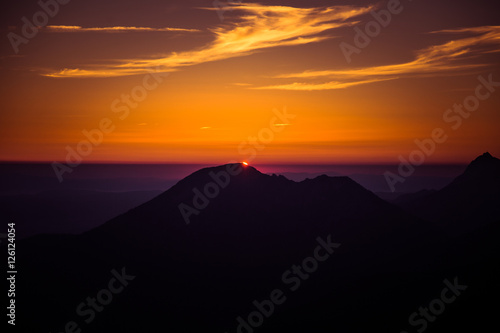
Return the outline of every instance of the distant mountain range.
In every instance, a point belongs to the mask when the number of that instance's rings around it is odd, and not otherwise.
[[[253,167],[237,164],[201,169],[180,181],[166,192],[88,232],[77,236],[37,236],[18,243],[18,259],[22,272],[19,277],[17,301],[19,305],[18,325],[22,332],[64,332],[65,327],[78,327],[84,332],[273,332],[430,332],[485,331],[495,324],[499,306],[491,303],[499,296],[500,250],[498,239],[500,235],[500,161],[486,153],[471,163],[465,172],[442,190],[401,197],[392,203],[383,200],[349,178],[321,176],[296,183],[282,176],[264,175]],[[434,299],[442,297],[445,280],[468,286],[454,301],[436,316],[418,314],[420,307],[430,307]],[[117,288],[110,281],[122,281],[123,289],[108,302],[110,293],[101,290]],[[79,307],[88,297],[97,299],[97,307]],[[228,175],[227,170],[241,171],[236,175]]]
[[[4,216],[8,216],[17,223],[16,238],[24,238],[39,234],[75,234],[84,232],[103,224],[110,219],[129,210],[129,209],[148,201],[160,194],[162,191],[139,191],[117,192],[105,192],[89,190],[62,190],[42,191],[38,193],[9,195],[0,195],[0,211]]]

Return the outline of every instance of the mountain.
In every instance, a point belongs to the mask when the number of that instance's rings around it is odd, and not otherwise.
[[[499,276],[498,223],[484,223],[459,239],[449,237],[435,223],[415,216],[381,199],[349,178],[321,176],[299,182],[289,180],[282,176],[266,176],[251,166],[232,164],[197,171],[154,199],[135,208],[82,235],[74,236],[55,235],[39,236],[19,242],[18,259],[24,269],[18,280],[19,326],[23,332],[39,331],[60,332],[67,327],[84,332],[156,332],[161,329],[176,332],[332,332],[387,332],[408,329],[408,315],[440,295],[443,280],[456,277],[472,286],[440,324],[429,324],[428,332],[444,332],[443,323],[450,327],[487,327],[492,319],[484,318],[484,309],[468,303],[467,299],[483,301],[498,294],[494,288]],[[469,317],[455,315],[469,312]]]
[[[160,196],[124,215],[118,217],[89,233],[86,237],[110,236],[118,234],[122,237],[131,237],[140,233],[153,244],[159,242],[162,247],[167,236],[176,235],[171,244],[178,244],[181,248],[186,242],[179,237],[194,237],[207,239],[207,243],[213,243],[210,237],[218,237],[223,230],[225,234],[242,235],[237,247],[242,248],[245,244],[253,248],[253,237],[273,237],[286,235],[292,237],[292,242],[297,242],[296,238],[304,239],[307,234],[314,239],[319,232],[332,231],[331,226],[335,225],[337,234],[345,239],[365,237],[371,239],[375,235],[393,232],[402,229],[408,230],[411,225],[422,224],[416,219],[410,219],[400,210],[382,200],[347,177],[333,177],[321,176],[299,182],[291,181],[282,176],[266,175],[249,166],[243,168],[241,174],[231,177],[229,185],[225,189],[219,188],[221,193],[213,199],[207,198],[208,206],[189,216],[188,226],[178,206],[182,204],[195,209],[195,192],[205,192],[204,187],[211,183],[215,185],[214,175],[221,175],[228,168],[238,168],[239,164],[203,169],[186,178]],[[223,250],[219,255],[226,256],[228,251]],[[211,249],[214,245],[207,244],[207,248]],[[186,255],[192,254],[190,249]]]
[[[449,185],[438,191],[424,195],[417,196],[411,200],[406,199],[396,203],[406,210],[423,219],[435,222],[444,228],[458,232],[466,232],[481,225],[500,220],[500,160],[485,152],[468,165],[464,173],[452,181]]]

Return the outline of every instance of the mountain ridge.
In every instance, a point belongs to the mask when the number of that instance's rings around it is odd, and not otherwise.
[[[475,159],[469,164],[464,173],[455,178],[451,183],[442,189],[417,198],[415,200],[402,202],[399,206],[417,216],[426,220],[435,222],[446,228],[453,225],[457,232],[466,232],[477,226],[469,224],[471,220],[477,220],[479,224],[493,222],[500,216],[500,205],[496,204],[500,199],[500,160],[488,153],[484,153]]]
[[[21,243],[18,253],[24,272],[19,281],[19,302],[26,305],[26,318],[20,323],[25,331],[56,329],[75,316],[72,306],[61,309],[61,304],[78,305],[82,299],[99,291],[112,270],[124,267],[128,273],[137,277],[88,330],[92,332],[154,332],[168,320],[169,329],[181,332],[204,331],[208,332],[235,331],[238,316],[245,317],[255,309],[252,302],[265,300],[274,288],[283,288],[283,273],[310,259],[318,237],[340,244],[333,257],[303,277],[301,290],[286,295],[290,299],[259,329],[262,333],[301,332],[307,331],[326,332],[335,328],[338,332],[394,331],[405,327],[408,316],[420,305],[436,297],[435,292],[443,279],[458,276],[467,283],[493,287],[500,275],[494,265],[500,256],[493,232],[498,232],[498,220],[480,225],[474,220],[468,223],[474,227],[473,233],[461,233],[451,238],[440,230],[443,226],[417,217],[394,205],[384,201],[349,178],[321,176],[299,182],[289,180],[282,176],[268,176],[249,166],[229,182],[187,225],[179,210],[179,203],[191,204],[197,187],[202,192],[207,183],[216,182],[210,174],[223,172],[227,165],[198,170],[155,198],[80,236],[48,236],[29,239]],[[489,288],[470,288],[466,294],[481,301],[493,297]],[[467,308],[471,325],[485,322],[480,309]],[[454,322],[443,320],[453,327]]]

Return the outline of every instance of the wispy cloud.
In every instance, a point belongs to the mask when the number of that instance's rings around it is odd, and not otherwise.
[[[274,90],[295,90],[299,91],[328,90],[344,89],[349,87],[377,82],[391,80],[396,78],[383,78],[379,79],[365,80],[360,81],[346,82],[341,82],[335,81],[324,83],[316,84],[318,83],[299,83],[297,82],[289,84],[258,87],[251,88],[251,89]]]
[[[450,33],[454,34],[465,33],[488,33],[494,31],[498,31],[500,28],[500,26],[480,26],[478,27],[470,27],[451,29],[447,29],[439,30],[431,32],[432,33]]]
[[[444,72],[468,70],[488,65],[472,61],[471,58],[483,54],[500,52],[500,26],[484,26],[480,27],[437,31],[433,33],[475,34],[474,36],[457,39],[423,49],[417,52],[414,60],[403,63],[359,68],[355,69],[337,70],[308,71],[297,73],[279,75],[274,78],[316,79],[324,77],[333,78],[338,81],[323,83],[297,83],[255,88],[259,89],[313,90],[335,89],[344,88],[356,85],[381,81],[385,79],[393,79],[407,75],[440,75]],[[368,79],[375,77],[377,79]]]
[[[50,25],[45,28],[46,31],[53,32],[64,32],[68,33],[75,32],[103,32],[108,33],[131,32],[199,32],[200,30],[196,29],[174,28],[168,27],[162,28],[140,27],[126,27],[122,26],[108,27],[90,27],[86,28],[79,26],[55,25]]]
[[[147,72],[147,68],[159,68],[165,71],[171,71],[181,67],[247,55],[265,49],[283,46],[300,45],[319,42],[331,37],[319,35],[325,31],[354,24],[353,18],[365,14],[374,7],[339,6],[316,8],[299,8],[284,6],[266,6],[258,4],[242,4],[234,6],[236,10],[243,13],[237,22],[210,30],[214,37],[212,42],[199,49],[183,52],[170,54],[160,58],[127,60],[113,65],[109,65],[93,68],[66,69],[46,74],[44,75],[54,77],[106,77],[139,74]]]

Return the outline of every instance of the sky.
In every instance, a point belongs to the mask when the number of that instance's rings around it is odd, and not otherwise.
[[[408,158],[418,149],[425,154],[425,163],[465,163],[485,152],[500,156],[500,57],[500,21],[495,1],[404,0],[400,1],[266,1],[258,2],[127,0],[115,1],[44,0],[47,15],[37,1],[12,2],[2,9],[0,31],[0,161],[68,161],[68,156],[87,163],[102,162],[175,163],[226,163],[230,161],[287,164],[398,163],[400,156]],[[471,111],[453,107],[466,103]]]

